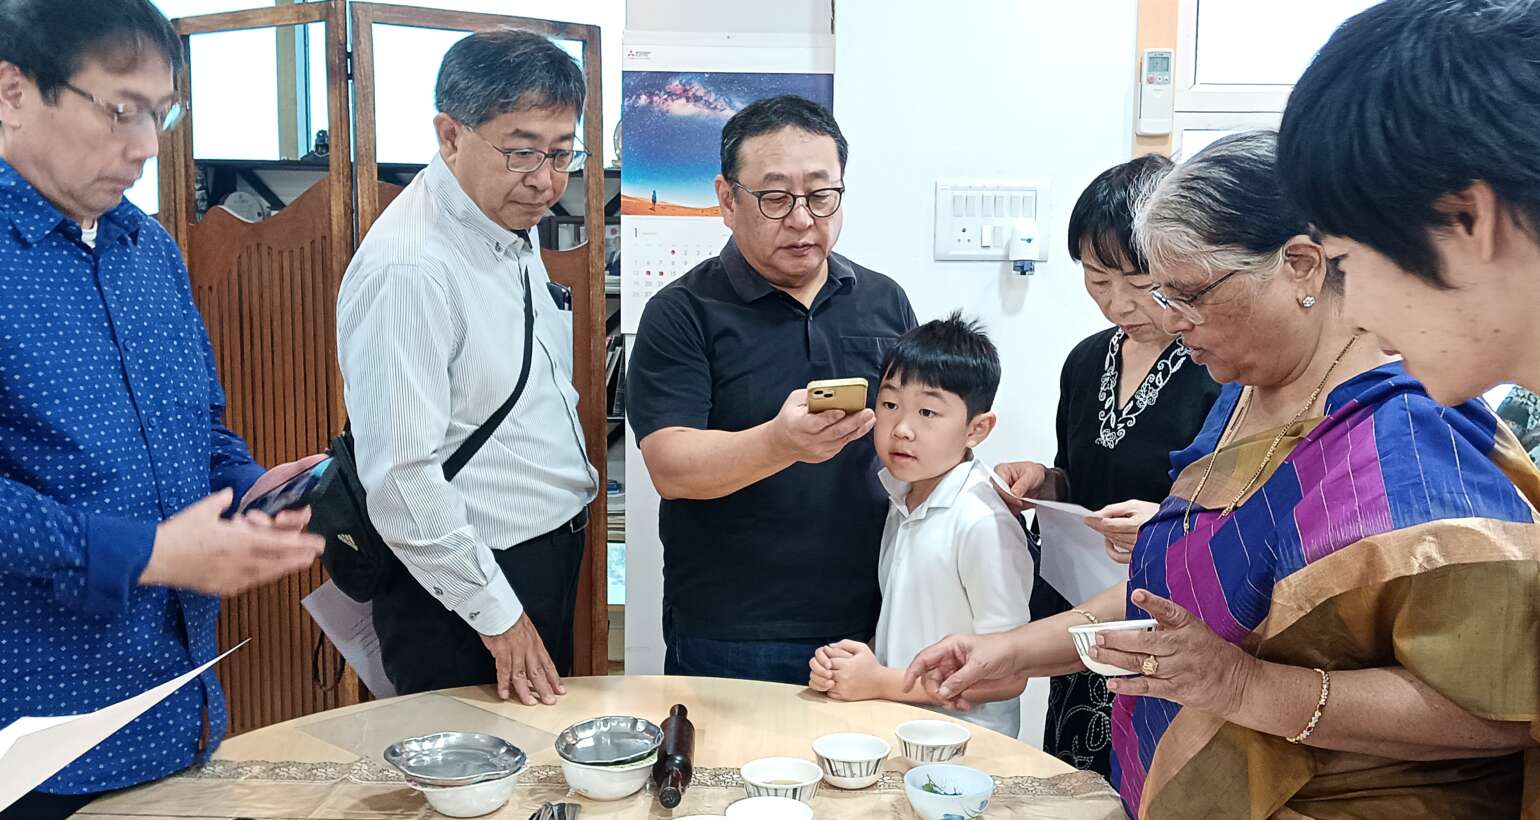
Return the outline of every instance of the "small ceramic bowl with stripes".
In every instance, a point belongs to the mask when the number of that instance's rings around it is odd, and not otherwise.
[[[1083,662],[1089,670],[1108,677],[1136,675],[1141,672],[1121,668],[1112,664],[1093,660],[1090,655],[1099,633],[1118,631],[1153,631],[1158,622],[1153,619],[1139,619],[1076,625],[1068,628],[1078,654]]]
[[[804,759],[784,757],[771,757],[755,760],[742,767],[741,772],[748,797],[784,797],[810,805],[824,773],[818,765]]]
[[[885,761],[891,752],[891,747],[885,740],[871,735],[855,733],[839,733],[819,737],[812,746],[822,771],[824,780],[833,786],[843,789],[862,789],[871,786],[880,779]]]
[[[963,756],[971,737],[971,731],[960,724],[941,720],[916,720],[899,725],[895,731],[903,754],[913,766],[950,761]]]

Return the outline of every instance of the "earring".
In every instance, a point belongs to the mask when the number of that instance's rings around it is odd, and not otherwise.
[[[1307,310],[1311,309],[1315,305],[1317,300],[1314,295],[1307,295],[1299,300],[1301,307]]]

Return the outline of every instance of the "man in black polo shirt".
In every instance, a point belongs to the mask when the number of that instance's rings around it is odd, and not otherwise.
[[[831,252],[842,226],[840,203],[848,145],[827,108],[789,95],[755,102],[738,113],[724,126],[717,194],[732,237],[722,251],[655,295],[643,313],[630,365],[627,411],[654,484],[663,498],[659,523],[664,549],[664,631],[667,642],[666,673],[806,683],[808,660],[820,645],[846,638],[868,640],[880,605],[876,568],[887,499],[876,479],[876,459],[870,436],[874,411],[808,413],[805,386],[814,379],[865,377],[874,397],[883,355],[917,321],[905,294],[895,282]]]

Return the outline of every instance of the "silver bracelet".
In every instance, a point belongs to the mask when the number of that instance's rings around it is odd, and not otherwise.
[[[1285,739],[1289,742],[1295,744],[1301,743],[1308,739],[1319,724],[1330,693],[1330,675],[1326,670],[1319,668],[1313,669],[1321,676],[1321,688],[1317,704],[1313,714],[1307,724],[1301,732],[1294,736]]]

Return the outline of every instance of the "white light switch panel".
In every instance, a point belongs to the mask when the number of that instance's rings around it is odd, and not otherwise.
[[[1039,230],[1048,224],[1048,184],[1046,180],[958,180],[937,180],[935,194],[934,259],[939,260],[1010,261],[1011,240],[1021,230]],[[1047,244],[1039,241],[1035,246],[1033,261],[1047,261]]]

